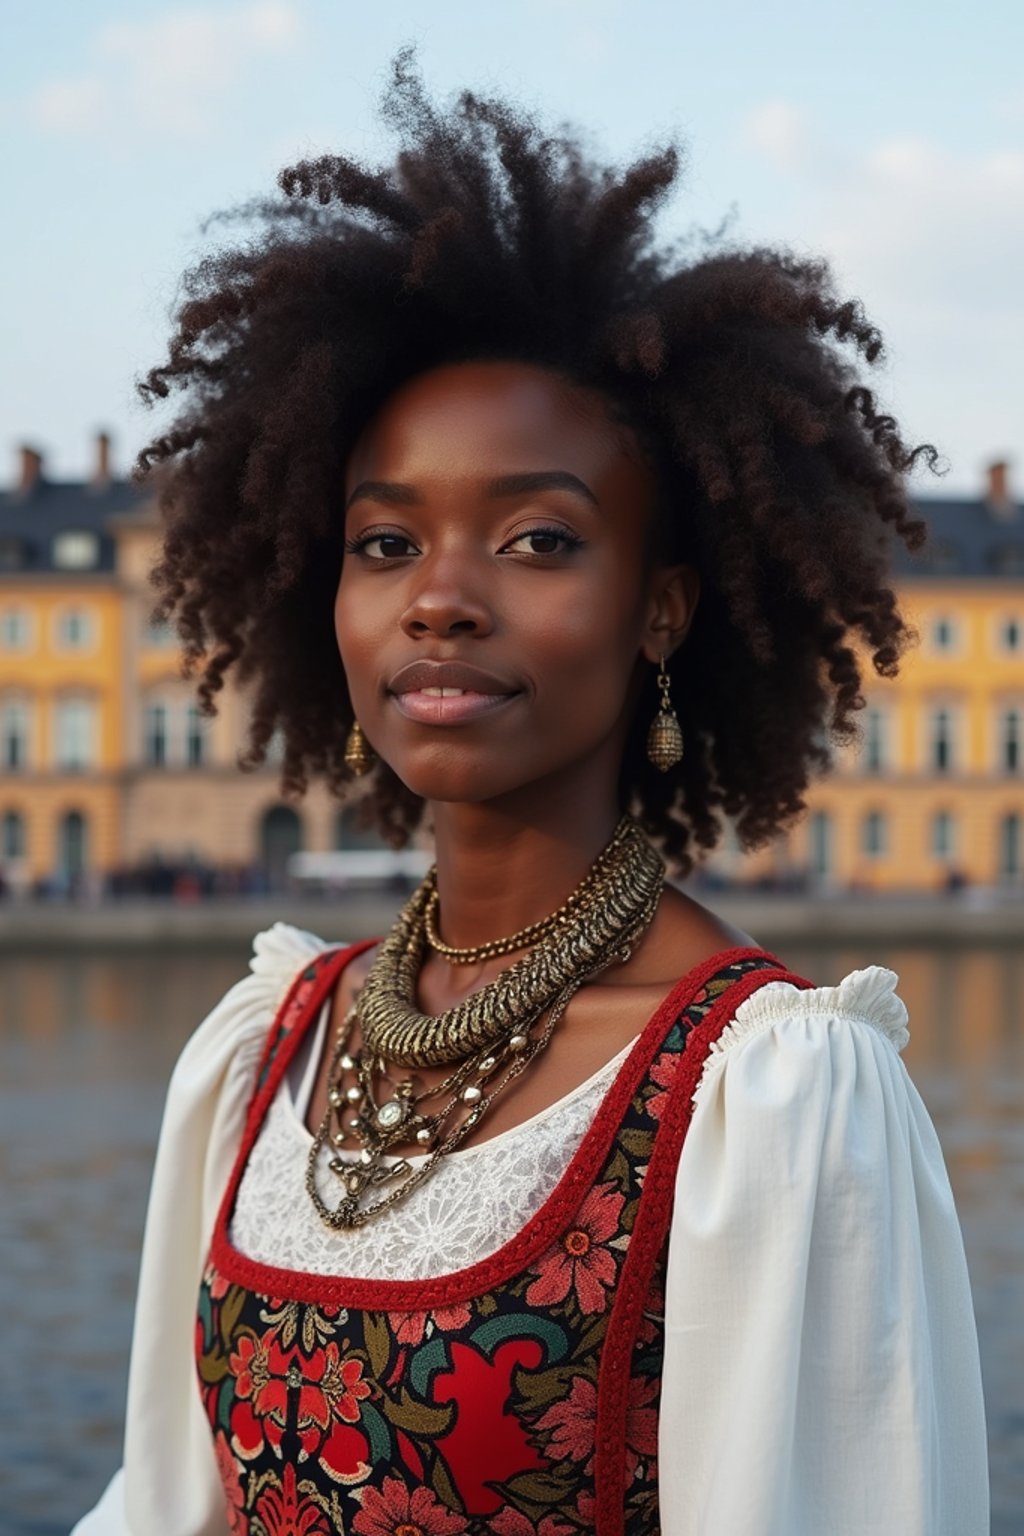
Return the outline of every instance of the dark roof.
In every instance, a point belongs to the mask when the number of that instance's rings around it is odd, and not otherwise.
[[[115,545],[108,526],[111,519],[129,512],[139,512],[151,496],[129,482],[113,481],[101,488],[85,482],[43,482],[39,482],[29,491],[0,491],[0,576],[30,573],[92,574],[114,571]],[[54,562],[54,538],[63,532],[93,532],[98,535],[97,562],[87,567],[69,571]]]
[[[914,511],[929,524],[929,538],[919,551],[911,553],[897,540],[893,560],[894,575],[898,578],[934,578],[939,576],[999,579],[1024,578],[1024,505],[1013,504],[1003,509],[994,509],[982,498],[960,499],[937,497],[915,497],[913,501]]]
[[[128,482],[115,481],[100,490],[86,482],[40,482],[30,492],[0,491],[0,577],[28,572],[45,573],[61,570],[53,561],[54,536],[65,531],[94,531],[99,537],[98,562],[89,568],[94,573],[114,570],[114,542],[111,529],[144,509],[153,496]],[[1024,507],[1016,504],[1000,515],[984,500],[916,496],[913,509],[929,523],[929,539],[922,550],[911,555],[898,540],[894,542],[893,576],[906,578],[943,576],[999,579],[1024,578]]]

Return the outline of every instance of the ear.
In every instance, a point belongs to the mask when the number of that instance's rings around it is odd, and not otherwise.
[[[642,645],[644,657],[653,664],[672,655],[685,638],[693,619],[700,593],[700,578],[696,566],[681,564],[672,566],[656,566],[652,578]]]

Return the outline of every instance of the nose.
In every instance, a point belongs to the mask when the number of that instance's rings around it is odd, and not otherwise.
[[[482,596],[483,572],[467,569],[468,562],[447,559],[442,562],[423,560],[416,572],[416,584],[400,622],[404,632],[411,637],[469,635],[486,635],[493,629],[493,616],[489,605]]]

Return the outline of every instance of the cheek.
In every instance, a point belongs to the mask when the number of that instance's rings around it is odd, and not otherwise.
[[[334,630],[340,656],[354,703],[361,690],[361,679],[367,675],[367,663],[379,645],[379,636],[373,632],[374,612],[373,605],[353,601],[351,585],[339,583],[334,605]]]
[[[641,606],[626,586],[616,587],[604,583],[570,584],[533,613],[528,624],[531,658],[540,702],[565,710],[568,696],[580,709],[585,699],[606,713],[616,714],[633,672],[639,652],[642,618]]]

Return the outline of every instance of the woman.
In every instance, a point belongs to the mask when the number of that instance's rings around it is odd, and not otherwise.
[[[403,142],[389,172],[331,157],[282,173],[286,202],[263,207],[263,239],[213,257],[193,273],[167,364],[148,375],[149,396],[186,391],[176,424],[141,457],[159,470],[168,533],[158,579],[164,616],[175,614],[208,709],[231,666],[255,687],[250,764],[281,728],[290,790],[321,774],[340,794],[365,779],[367,811],[396,843],[427,820],[437,864],[381,945],[333,946],[280,924],[257,939],[252,967],[187,1046],[171,1084],[147,1226],[129,1393],[125,1469],[78,1531],[160,1536],[236,1531],[391,1536],[647,1531],[682,1536],[980,1536],[987,1526],[984,1426],[973,1316],[959,1231],[936,1135],[897,1055],[907,1036],[894,973],[876,965],[817,988],[664,879],[654,844],[685,875],[732,817],[743,845],[762,844],[800,813],[811,770],[828,766],[827,731],[848,738],[862,700],[854,637],[866,642],[876,672],[892,675],[909,635],[885,580],[887,527],[916,547],[902,477],[930,447],[908,450],[836,343],[875,361],[882,344],[855,304],[834,298],[825,266],[763,249],[682,256],[654,245],[650,217],[677,174],[672,148],[613,174],[505,105],[466,94],[446,113],[431,106],[402,54],[385,107]]]

